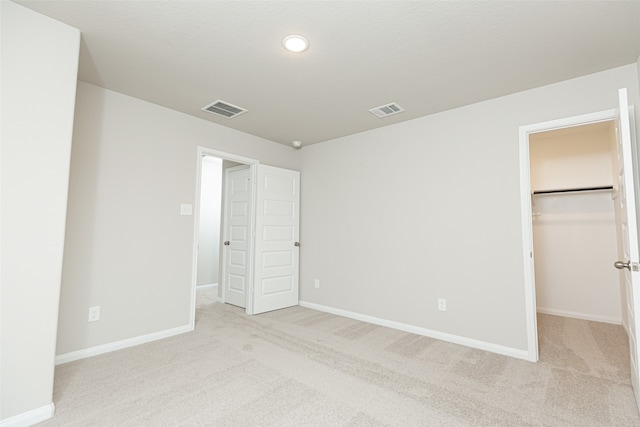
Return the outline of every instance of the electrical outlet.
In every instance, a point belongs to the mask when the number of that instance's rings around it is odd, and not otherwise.
[[[441,311],[446,311],[446,299],[440,298],[438,300],[438,310]]]
[[[192,205],[190,204],[181,204],[180,209],[180,214],[183,215],[188,215],[186,216],[192,215],[193,211]]]
[[[88,322],[92,322],[97,321],[100,319],[100,306],[89,307],[88,320]]]
[[[314,284],[314,285],[317,290],[320,286],[320,281],[319,279],[315,279]]]

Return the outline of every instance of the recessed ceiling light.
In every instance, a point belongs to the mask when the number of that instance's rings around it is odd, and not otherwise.
[[[309,41],[304,37],[300,35],[288,35],[282,39],[282,43],[285,49],[289,50],[289,51],[297,53],[305,51],[309,46]]]

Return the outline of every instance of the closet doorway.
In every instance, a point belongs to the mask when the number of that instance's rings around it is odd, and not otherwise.
[[[616,152],[615,121],[608,120],[600,122],[530,134],[529,141],[533,242],[535,262],[536,306],[538,313],[616,324],[622,324],[624,290],[621,286],[620,273],[612,265],[618,258],[618,239],[616,228],[615,190],[618,186],[615,170]]]
[[[640,325],[640,316],[636,315],[640,308],[640,252],[638,248],[638,232],[636,196],[637,192],[636,177],[633,172],[637,166],[633,149],[631,129],[635,127],[633,107],[628,104],[627,89],[618,90],[619,102],[617,109],[562,119],[520,127],[520,164],[524,277],[525,303],[527,327],[527,359],[533,362],[538,362],[538,337],[536,307],[536,293],[533,232],[532,193],[529,147],[530,137],[536,133],[610,121],[614,122],[616,131],[615,172],[612,188],[615,200],[618,255],[612,266],[620,270],[620,279],[624,287],[621,297],[625,303],[622,309],[622,324],[627,332],[632,384],[636,398],[636,402],[640,404],[640,370],[638,366],[640,347],[636,338]]]

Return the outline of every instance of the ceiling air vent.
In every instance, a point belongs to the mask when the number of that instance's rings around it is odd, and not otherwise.
[[[208,112],[228,118],[232,118],[237,116],[246,112],[247,110],[242,108],[220,100],[217,100],[212,103],[202,108],[202,110]]]
[[[405,110],[396,103],[391,103],[386,105],[385,105],[368,110],[375,115],[382,118],[388,116],[399,113]]]

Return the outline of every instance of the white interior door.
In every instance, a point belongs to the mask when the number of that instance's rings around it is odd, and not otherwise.
[[[250,243],[251,205],[252,188],[250,182],[250,168],[245,166],[225,170],[224,222],[223,253],[223,300],[227,303],[246,308],[247,287],[250,282],[249,265],[251,247]]]
[[[637,403],[640,403],[640,384],[638,366],[638,360],[639,352],[637,336],[640,318],[637,311],[640,307],[640,289],[638,289],[640,282],[637,224],[633,170],[630,118],[626,89],[620,89],[619,94],[619,116],[616,122],[619,198],[622,245],[621,261],[616,262],[616,267],[624,271],[627,302],[626,312],[629,340],[632,383]]]
[[[300,189],[299,172],[263,165],[257,165],[255,266],[252,315],[297,305],[298,301],[299,271],[299,217]]]

